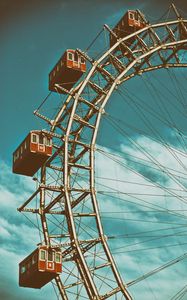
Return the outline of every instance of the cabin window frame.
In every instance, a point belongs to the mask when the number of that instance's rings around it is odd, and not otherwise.
[[[38,144],[41,145],[45,145],[45,136],[41,134],[39,135],[38,136]],[[43,142],[44,143],[40,143],[40,139],[42,136]]]
[[[85,60],[81,55],[80,57],[80,62],[81,64],[85,64]]]
[[[27,264],[27,270],[29,270],[31,268],[32,264],[32,260],[29,260]]]
[[[47,261],[50,262],[54,262],[54,251],[50,250],[48,250],[47,253]],[[52,257],[49,257],[49,253],[51,256]],[[50,259],[49,260],[49,258],[50,258]]]
[[[67,52],[67,59],[71,61],[74,61],[74,53],[70,52]],[[71,59],[70,57],[71,55]]]
[[[32,257],[32,265],[34,265],[37,261],[37,254],[35,253]]]
[[[132,12],[129,12],[129,19],[134,20],[135,20],[134,15]]]
[[[52,139],[49,137],[45,137],[45,145],[49,147],[50,146],[52,146]]]
[[[38,135],[36,133],[32,133],[31,138],[31,142],[35,144],[38,144]],[[34,141],[34,137],[36,137],[36,141]]]
[[[19,159],[20,155],[19,151],[20,153],[19,148],[16,152],[16,160]]]
[[[42,249],[40,249],[39,254],[39,256],[40,260],[45,261],[46,261],[46,250]],[[44,254],[44,258],[42,258],[42,252]]]
[[[20,273],[22,274],[26,272],[26,268],[25,264],[21,266],[20,269]]]
[[[136,22],[140,22],[139,16],[137,12],[135,15],[134,13],[134,19]]]
[[[61,259],[62,261],[61,257],[61,253],[57,252],[55,254],[55,262],[57,263],[61,263]],[[57,257],[58,257],[58,258],[57,259]]]
[[[80,63],[80,58],[77,52],[75,52],[74,55],[74,62],[78,64]],[[78,60],[75,59],[76,57],[77,59]]]

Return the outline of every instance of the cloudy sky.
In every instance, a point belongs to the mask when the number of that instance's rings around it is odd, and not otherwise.
[[[121,235],[128,234],[132,237],[126,240],[122,238],[111,240],[111,247],[123,277],[130,281],[178,256],[186,253],[185,236],[186,218],[185,214],[186,160],[185,154],[186,144],[186,113],[185,99],[187,92],[184,79],[186,75],[183,70],[159,75],[147,75],[143,78],[133,79],[121,93],[114,95],[108,108],[109,118],[103,121],[102,128],[98,138],[97,169],[97,188],[101,198],[101,209],[104,227],[107,235]],[[18,288],[18,263],[34,249],[39,240],[37,231],[16,209],[34,190],[34,182],[29,178],[13,175],[11,171],[12,153],[30,130],[40,128],[42,124],[33,116],[33,111],[37,108],[48,93],[48,74],[58,59],[67,48],[77,48],[86,49],[105,23],[112,27],[127,9],[140,9],[153,23],[165,13],[170,3],[169,0],[130,1],[120,0],[82,0],[78,1],[48,0],[0,0],[0,26],[1,46],[0,50],[1,106],[0,131],[1,141],[0,164],[0,254],[1,258],[0,267],[1,274],[0,289],[0,298],[9,300],[24,299],[44,299],[48,294],[48,299],[55,299],[52,286],[48,285],[40,291]],[[184,261],[164,272],[130,288],[135,299],[170,299],[185,285],[186,265]],[[136,99],[135,91],[142,89],[137,102],[144,98],[148,112],[151,106],[157,114],[159,110],[154,101],[155,97],[165,99],[168,110],[159,111],[160,117],[168,119],[173,126],[164,125],[150,114],[146,115],[147,121],[155,124],[154,128],[159,129],[159,135],[149,129],[133,105],[124,103],[124,99]],[[127,119],[129,125],[146,131],[146,135],[139,135],[130,129],[124,134],[111,125],[110,118],[115,115],[116,124],[122,126],[123,116],[128,110]],[[178,0],[176,4],[186,17],[187,15],[187,2]],[[166,212],[169,208],[181,214],[165,216],[158,211]],[[127,275],[124,266],[119,263],[122,259],[129,262]],[[141,231],[150,233],[140,238],[135,234]],[[166,238],[158,240],[158,228]],[[180,128],[183,136],[176,134],[176,128]],[[180,80],[180,90],[176,79],[176,75]],[[174,102],[178,96],[177,110]],[[147,239],[156,238],[149,243]],[[155,94],[155,87],[160,91]],[[172,150],[168,151],[167,143]],[[163,139],[168,142],[163,145]],[[141,247],[145,250],[138,251]],[[171,287],[172,282],[176,283]],[[114,176],[117,180],[113,181]]]

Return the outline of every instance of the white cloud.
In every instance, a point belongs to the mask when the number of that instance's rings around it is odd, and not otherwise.
[[[185,252],[185,246],[181,245],[185,239],[181,236],[166,237],[163,239],[142,243],[140,242],[154,238],[157,234],[168,235],[180,231],[173,228],[177,226],[169,223],[185,223],[185,219],[170,216],[153,212],[156,207],[161,210],[168,209],[181,209],[183,204],[174,197],[168,197],[168,193],[153,184],[157,183],[161,184],[163,181],[152,178],[152,182],[149,181],[149,175],[145,176],[141,169],[141,166],[135,163],[131,164],[127,158],[134,156],[143,159],[147,159],[143,154],[134,147],[122,144],[119,149],[130,156],[119,156],[120,154],[105,148],[101,149],[114,156],[110,156],[117,159],[119,163],[117,163],[101,153],[97,153],[96,158],[97,165],[96,170],[96,180],[100,182],[97,186],[98,191],[113,192],[116,198],[112,198],[110,193],[105,193],[102,195],[98,192],[98,199],[101,212],[109,212],[109,218],[103,218],[104,227],[108,235],[115,235],[136,233],[146,231],[145,238],[140,238],[137,233],[136,238],[128,238],[109,240],[112,249],[114,249],[114,257],[122,276],[128,282],[180,255]],[[4,261],[0,263],[0,269],[3,269],[5,263],[9,266],[3,276],[5,284],[8,279],[8,274],[12,269],[12,277],[11,281],[16,292],[21,295],[31,293],[31,299],[40,299],[41,295],[45,295],[45,291],[53,290],[48,286],[40,291],[35,292],[16,288],[17,282],[18,263],[33,250],[39,240],[39,236],[37,230],[24,219],[22,215],[17,212],[16,208],[26,200],[34,189],[34,184],[30,178],[12,175],[9,167],[3,161],[2,166],[0,189],[0,237],[2,240],[0,251],[0,255],[4,257]],[[136,300],[137,296],[146,299],[150,299],[153,294],[158,295],[160,291],[158,287],[162,288],[162,299],[166,299],[174,294],[184,283],[185,265],[179,264],[174,267],[167,269],[143,282],[129,288]],[[170,167],[175,170],[184,172],[183,168],[171,154],[161,145],[147,138],[140,138],[136,141],[166,169]],[[168,177],[165,181],[167,188],[174,189],[179,188],[177,183]],[[168,295],[168,288],[171,284],[171,281],[176,281],[177,285],[172,287]],[[176,247],[158,248],[169,244],[179,244]],[[179,154],[177,154],[181,161],[186,164],[186,158]],[[144,248],[156,248],[156,249],[140,251],[132,251]],[[175,191],[179,197],[185,194],[181,191]],[[160,195],[159,197],[151,196],[146,196],[145,194],[155,195],[156,194]],[[152,170],[154,176],[160,172]],[[137,246],[128,246],[136,242]],[[172,229],[164,231],[168,226]],[[123,192],[127,194],[116,193],[117,191]],[[152,213],[145,212],[151,209]],[[161,233],[155,230],[162,229]],[[130,169],[134,167],[135,173]],[[168,221],[168,225],[163,223]],[[121,212],[116,215],[115,212]]]
[[[12,174],[10,167],[5,162],[1,161],[0,186],[0,258],[1,256],[0,265],[1,280],[0,287],[0,298],[9,300],[14,299],[18,299],[22,300],[27,299],[43,300],[47,294],[51,300],[54,296],[54,291],[50,284],[46,286],[41,290],[27,289],[18,287],[18,266],[21,260],[36,248],[36,245],[39,241],[39,237],[38,230],[24,218],[24,216],[17,211],[17,207],[21,205],[30,195],[34,188],[35,183],[33,182],[31,178],[19,176]]]
[[[174,229],[178,223],[186,224],[186,213],[179,211],[180,217],[176,217],[173,215],[155,213],[153,209],[162,210],[180,210],[185,206],[177,197],[186,196],[186,191],[182,181],[177,175],[181,172],[185,173],[185,167],[187,159],[179,149],[173,149],[169,152],[166,147],[146,137],[138,137],[135,142],[139,145],[139,149],[125,144],[121,144],[119,153],[100,146],[97,147],[107,153],[98,152],[96,156],[96,176],[99,176],[98,180],[97,191],[103,190],[110,193],[98,194],[99,203],[101,212],[109,211],[108,220],[103,218],[104,228],[112,230],[112,235],[116,235],[129,233],[155,230],[155,232],[147,233],[147,238],[141,238],[137,236],[133,239],[124,238],[109,241],[113,250],[115,259],[122,274],[127,282],[154,269],[179,256],[185,252],[185,246],[179,245],[185,243],[185,237],[175,235],[176,232],[185,231],[185,228]],[[142,299],[150,299],[155,294],[158,299],[168,299],[185,284],[184,278],[185,270],[183,263],[179,263],[178,266],[171,267],[137,285],[130,288],[135,298]],[[144,160],[145,167],[135,162],[142,162],[142,159],[148,161],[152,160],[160,165],[161,170],[153,170],[149,173]],[[165,235],[164,238],[153,241],[142,243],[141,242],[158,236]],[[156,248],[154,249],[134,252],[130,250],[145,248]],[[179,284],[168,289],[173,281],[177,281]],[[146,292],[142,292],[144,285],[149,286]],[[136,246],[127,247],[128,245],[137,243]],[[133,158],[134,163],[129,162],[129,158]],[[179,246],[163,247],[171,244]],[[134,205],[129,202],[139,203],[140,205]],[[162,287],[162,291],[161,295],[158,287]],[[110,197],[113,191],[115,198]],[[152,210],[152,213],[146,213],[147,210]],[[165,188],[170,190],[171,194],[165,190]],[[147,209],[141,204],[149,206]],[[132,222],[137,219],[141,222]],[[170,227],[170,230],[163,230]],[[162,230],[157,232],[157,228]],[[124,157],[121,152],[126,154]],[[103,184],[108,187],[102,187]],[[118,200],[120,198],[125,201]],[[111,220],[114,216],[115,220]],[[170,173],[169,177],[167,171]]]

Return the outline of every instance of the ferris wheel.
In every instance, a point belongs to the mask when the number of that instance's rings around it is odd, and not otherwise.
[[[133,290],[134,286],[163,270],[185,260],[187,256],[185,250],[160,266],[156,265],[146,272],[139,271],[139,276],[132,278],[133,273],[128,266],[132,264],[128,256],[118,257],[119,253],[125,253],[124,246],[115,236],[116,231],[126,241],[134,236],[136,244],[142,243],[139,238],[145,238],[145,243],[149,240],[158,241],[159,237],[153,234],[157,231],[149,227],[141,233],[134,231],[127,235],[128,228],[119,223],[123,212],[121,205],[116,218],[117,227],[113,221],[116,207],[119,201],[127,201],[134,215],[133,201],[142,206],[138,213],[147,221],[143,207],[160,214],[167,214],[167,218],[154,215],[153,223],[167,224],[167,228],[157,228],[165,239],[169,236],[184,236],[181,227],[185,227],[185,209],[178,210],[161,206],[160,202],[155,202],[154,197],[160,193],[166,204],[169,199],[176,200],[185,205],[186,138],[183,129],[183,123],[186,117],[184,98],[176,103],[165,103],[157,102],[155,107],[151,100],[147,103],[140,101],[135,103],[129,88],[123,88],[137,77],[141,85],[145,80],[145,89],[158,94],[150,78],[146,77],[149,72],[157,74],[157,70],[182,69],[187,67],[187,20],[183,19],[173,4],[170,9],[176,15],[173,20],[166,19],[151,25],[139,10],[129,10],[112,30],[107,24],[97,38],[101,42],[103,34],[106,39],[106,47],[94,58],[86,51],[68,49],[55,66],[49,75],[49,87],[50,93],[40,107],[34,113],[47,124],[48,129],[31,131],[14,153],[13,172],[33,177],[36,172],[40,172],[40,177],[34,177],[38,189],[17,209],[21,212],[29,213],[36,218],[41,240],[36,250],[20,263],[20,285],[25,287],[40,288],[52,280],[58,299],[142,299],[138,292]],[[106,146],[100,145],[100,127],[113,128],[108,136],[108,141],[115,140],[115,130],[121,133],[126,142],[113,151],[106,151]],[[112,115],[116,108],[109,106],[109,99],[113,99],[114,95],[118,95],[127,105],[120,118]],[[50,117],[43,114],[42,109],[53,94],[61,99]],[[173,130],[177,137],[172,136],[175,141],[180,139],[181,147],[174,145],[157,131],[162,125]],[[165,153],[164,160],[174,159],[179,166],[165,165],[159,161],[160,156],[153,149]],[[130,125],[126,119],[135,110],[143,125],[140,129],[134,120]],[[179,100],[183,95],[175,74],[169,73],[171,86],[177,86]],[[182,299],[187,289],[183,286],[172,299]],[[176,121],[172,114],[175,108],[178,112],[182,125],[176,125]],[[126,178],[117,175],[125,167]],[[113,163],[120,166],[115,173]],[[134,91],[138,99],[141,91]],[[110,206],[110,212],[106,215],[107,206]],[[106,172],[102,172],[104,160]],[[156,77],[157,81],[162,85],[162,80]],[[171,87],[167,86],[168,92],[172,93]],[[139,138],[143,133],[144,141]],[[182,222],[175,221],[181,217]],[[154,299],[154,294],[148,299]],[[121,109],[119,102],[116,106]],[[123,221],[130,219],[126,216]],[[109,125],[105,126],[103,120]]]

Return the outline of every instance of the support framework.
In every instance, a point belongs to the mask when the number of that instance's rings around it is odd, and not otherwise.
[[[142,73],[163,68],[178,67],[187,67],[180,60],[180,51],[187,48],[187,20],[183,20],[176,11],[177,20],[152,25],[148,24],[142,29],[122,39],[117,39],[116,44],[106,51],[98,60],[94,60],[79,49],[76,50],[87,60],[91,67],[83,82],[74,90],[68,93],[66,101],[57,113],[53,121],[43,116],[38,112],[34,113],[50,125],[51,134],[57,142],[55,152],[42,168],[40,185],[37,190],[18,210],[40,214],[44,241],[48,245],[56,245],[61,247],[64,264],[71,263],[71,271],[69,276],[73,279],[68,283],[63,284],[60,277],[56,277],[56,284],[62,299],[68,299],[68,291],[74,292],[79,287],[76,299],[82,299],[81,295],[90,299],[114,299],[114,296],[128,300],[133,299],[120,275],[108,245],[107,238],[104,233],[100,217],[99,208],[94,176],[95,166],[95,150],[98,131],[102,116],[105,112],[105,106],[114,90],[122,83]],[[48,219],[48,215],[57,215],[62,220],[60,228],[51,230],[51,224]],[[37,194],[40,194],[40,209],[28,208]],[[106,24],[105,29],[111,34],[115,34]],[[134,41],[130,47],[128,42],[133,37]],[[54,178],[55,186],[51,183]],[[101,258],[100,252],[104,253]]]

